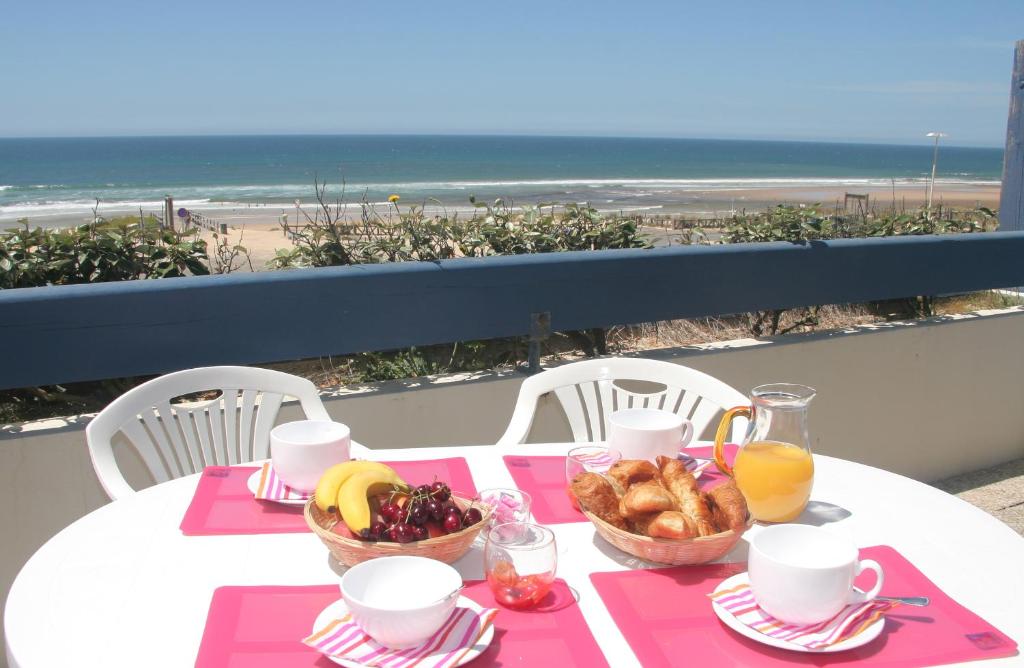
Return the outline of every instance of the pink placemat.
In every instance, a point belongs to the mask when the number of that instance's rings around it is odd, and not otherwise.
[[[338,585],[317,585],[313,586],[229,586],[216,588],[209,608],[206,625],[195,665],[199,668],[262,668],[327,667],[335,664],[301,642],[308,635],[318,614],[329,605],[340,598]]]
[[[337,585],[291,586],[221,587],[216,590],[210,605],[205,629],[195,665],[201,668],[285,668],[326,667],[336,665],[300,641],[309,634],[317,614],[340,597]],[[552,592],[537,610],[516,612],[502,607],[494,621],[495,633],[491,644],[483,654],[472,662],[472,666],[556,666],[560,668],[609,666],[586,624],[571,591],[562,580],[556,580]],[[493,596],[484,581],[467,581],[463,594],[485,606],[496,606]]]
[[[861,648],[833,654],[805,654],[768,647],[738,635],[718,620],[707,596],[722,580],[746,569],[746,564],[718,564],[591,574],[591,581],[642,665],[646,667],[677,666],[781,666],[800,664],[823,666],[859,662],[866,665],[902,668],[1002,657],[1017,654],[1015,642],[944,593],[892,547],[876,546],[862,549],[861,556],[879,561],[886,575],[882,595],[928,596],[932,601],[928,607],[900,606],[887,614],[882,636]],[[864,584],[870,586],[871,575],[866,575]]]
[[[567,482],[565,476],[565,456],[531,456],[507,455],[502,458],[518,489],[525,491],[532,496],[531,511],[537,521],[543,524],[552,524],[587,521],[586,517],[572,506],[567,494]],[[701,488],[711,488],[727,478],[713,464],[702,472],[699,482]],[[713,447],[694,447],[683,450],[687,455],[702,459],[713,458]],[[731,465],[738,447],[727,443],[725,451],[726,461]]]
[[[179,527],[185,535],[224,535],[309,532],[303,516],[303,507],[256,500],[247,486],[247,479],[260,468],[253,466],[208,467],[203,471],[192,500]],[[476,496],[476,490],[471,473],[464,458],[447,458],[435,460],[388,462],[406,482],[416,485],[432,482],[436,479],[447,481],[453,490],[471,496]]]

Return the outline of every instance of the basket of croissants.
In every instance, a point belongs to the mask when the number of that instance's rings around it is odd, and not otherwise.
[[[680,460],[659,456],[656,464],[645,460],[622,460],[613,465],[605,475],[587,472],[578,475],[571,481],[571,489],[584,513],[604,539],[624,552],[649,561],[674,565],[703,564],[722,557],[729,552],[752,523],[744,497],[731,479],[705,492],[700,490],[694,477]]]

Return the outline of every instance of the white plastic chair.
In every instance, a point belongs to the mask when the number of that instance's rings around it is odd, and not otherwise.
[[[86,436],[93,467],[106,493],[114,500],[136,492],[125,479],[115,458],[112,440],[119,431],[132,443],[157,483],[200,471],[206,465],[231,465],[269,457],[269,435],[285,396],[297,397],[307,419],[330,420],[314,384],[308,380],[278,371],[247,367],[219,366],[184,370],[159,377],[130,390],[109,404],[86,428]],[[213,399],[171,405],[175,397],[219,389],[220,395]]]
[[[542,372],[526,379],[522,384],[510,423],[498,445],[524,444],[533,423],[538,400],[543,395],[554,391],[565,413],[575,442],[605,441],[608,433],[608,418],[613,411],[625,408],[655,408],[674,412],[692,420],[698,438],[718,414],[731,407],[750,404],[748,398],[725,383],[707,374],[681,365],[649,359],[629,358],[603,358],[572,363]],[[647,394],[628,391],[615,382],[624,380],[646,381],[661,384],[664,388]],[[739,418],[733,421],[732,438],[736,443],[742,438],[747,426],[745,419]]]

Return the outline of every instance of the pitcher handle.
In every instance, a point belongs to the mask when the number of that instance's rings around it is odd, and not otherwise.
[[[733,419],[738,416],[747,418],[748,420],[752,418],[752,412],[750,406],[739,406],[727,410],[723,416],[716,433],[713,454],[717,467],[724,473],[730,477],[733,477],[733,469],[726,463],[724,455],[724,445]]]

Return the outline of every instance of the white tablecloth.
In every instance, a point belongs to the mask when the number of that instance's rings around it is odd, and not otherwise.
[[[213,590],[224,585],[305,585],[337,582],[337,564],[331,565],[326,549],[312,533],[194,537],[183,536],[178,527],[192,497],[199,476],[190,476],[149,488],[129,498],[108,504],[66,528],[41,548],[24,567],[11,589],[4,616],[8,659],[12,668],[37,668],[45,666],[186,666],[194,664]],[[964,502],[928,486],[873,468],[816,454],[816,476],[812,502],[817,520],[832,520],[849,513],[828,526],[851,536],[859,546],[887,544],[896,548],[947,593],[1024,645],[1024,540],[1002,523]],[[558,574],[579,592],[582,613],[612,666],[639,665],[592,586],[588,573],[633,568],[637,561],[602,542],[588,523],[553,525],[561,550]],[[358,452],[353,456],[391,460],[466,457],[478,488],[512,486],[512,480],[500,457],[506,454],[563,454],[571,444],[528,445],[506,448],[491,446],[431,448]],[[455,564],[466,579],[482,579],[482,554],[476,549]],[[1023,657],[988,662],[992,665],[1024,665]],[[742,542],[729,559],[744,560],[746,543]]]

